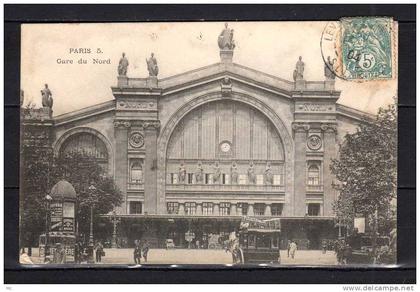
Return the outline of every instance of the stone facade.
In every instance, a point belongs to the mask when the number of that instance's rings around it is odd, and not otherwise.
[[[365,114],[336,103],[341,93],[335,89],[334,80],[314,81],[299,80],[292,82],[236,64],[231,59],[222,58],[219,63],[160,80],[156,77],[140,78],[118,76],[117,85],[111,88],[115,99],[92,107],[58,116],[52,120],[54,154],[59,155],[64,143],[84,131],[97,138],[107,152],[107,163],[109,175],[113,176],[124,195],[124,203],[116,212],[121,216],[171,216],[234,217],[245,215],[267,217],[304,218],[308,216],[331,220],[334,216],[332,206],[336,194],[332,187],[334,179],[329,170],[330,160],[337,155],[339,143],[346,133],[354,130]],[[265,172],[268,166],[272,182],[268,183]],[[253,163],[255,177],[250,176],[248,169]],[[199,163],[202,168],[202,176],[196,177]],[[215,111],[208,115],[209,109]]]

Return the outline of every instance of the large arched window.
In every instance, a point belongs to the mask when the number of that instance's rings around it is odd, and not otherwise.
[[[254,176],[254,186],[264,185],[264,178],[267,173],[271,186],[284,185],[284,173],[285,153],[282,140],[273,123],[260,111],[246,104],[230,100],[223,100],[206,103],[196,108],[184,116],[175,127],[168,143],[166,166],[167,175],[166,180],[167,184],[213,184],[215,189],[220,185],[237,185],[249,183],[249,169],[252,165]],[[178,180],[181,167],[185,175],[185,181]],[[267,170],[268,164],[271,167]]]
[[[108,163],[109,157],[107,149],[105,143],[99,138],[93,134],[85,132],[77,133],[70,136],[65,140],[60,149],[59,155],[70,155],[73,153],[77,153],[90,158],[95,159],[98,164],[102,167],[104,171],[108,171]]]

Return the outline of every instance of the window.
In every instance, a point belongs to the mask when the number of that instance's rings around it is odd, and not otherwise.
[[[273,185],[281,185],[281,175],[274,175],[273,178]]]
[[[206,173],[205,176],[205,184],[212,184],[212,174]]]
[[[193,173],[189,173],[187,174],[188,178],[188,184],[193,184]]]
[[[141,202],[131,201],[129,204],[130,208],[129,213],[132,214],[142,214],[142,204]]]
[[[220,203],[220,209],[219,207],[220,213],[220,215],[230,215],[230,203]]]
[[[320,214],[320,204],[318,203],[309,203],[308,205],[307,203],[308,215],[311,216],[319,216]]]
[[[247,215],[248,211],[248,204],[246,203],[238,203],[238,210],[239,208],[238,213],[241,215]]]
[[[229,175],[227,174],[222,174],[222,184],[229,184]]]
[[[319,166],[315,164],[313,164],[309,166],[308,171],[308,185],[319,185],[320,183],[320,173]]]
[[[168,214],[178,214],[178,212],[179,206],[177,202],[168,202],[167,205],[167,210]]]
[[[203,215],[212,215],[213,213],[213,203],[209,202],[203,202],[202,205],[202,211]]]
[[[239,178],[238,181],[239,184],[243,185],[247,183],[247,176],[243,174],[240,174],[238,178]]]
[[[255,204],[254,205],[254,214],[257,216],[263,216],[265,211],[265,204],[259,203]]]
[[[194,202],[186,202],[185,205],[185,213],[188,215],[195,215],[196,213],[196,203]]]
[[[275,203],[271,205],[271,210],[272,216],[281,216],[282,214],[283,206],[284,205],[279,203]]]
[[[177,174],[173,173],[171,173],[170,176],[170,183],[173,184],[177,184],[178,178]]]
[[[138,184],[143,183],[143,172],[141,162],[133,162],[131,166],[131,183],[136,183]]]

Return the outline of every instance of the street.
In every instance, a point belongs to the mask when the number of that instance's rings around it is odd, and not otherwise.
[[[150,249],[148,256],[148,260],[147,264],[232,264],[232,258],[231,254],[223,250],[201,249],[173,249],[169,250],[163,249]],[[297,251],[294,259],[288,258],[286,250],[282,250],[281,253],[282,264],[287,265],[336,265],[336,259],[334,251],[328,251],[323,255],[321,250],[307,250]],[[133,249],[104,249],[106,256],[102,258],[102,264],[125,264],[134,265],[133,253]],[[33,254],[31,258],[34,263],[42,263],[42,262],[38,255],[38,248],[33,248]],[[142,257],[142,265],[144,260]]]

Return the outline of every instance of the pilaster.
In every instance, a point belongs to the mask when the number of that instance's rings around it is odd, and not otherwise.
[[[332,185],[334,178],[330,170],[331,160],[336,157],[337,145],[336,137],[337,129],[335,124],[324,124],[320,126],[323,131],[324,143],[324,152],[323,175],[324,194],[323,215],[326,216],[333,216],[333,203],[335,199],[335,191]]]
[[[144,210],[149,214],[157,214],[158,207],[159,201],[157,197],[157,142],[158,132],[160,125],[159,121],[143,121],[139,123],[143,127],[145,135],[145,153],[144,174],[145,178],[144,183]]]
[[[295,167],[294,171],[295,175],[294,180],[294,186],[293,207],[293,216],[305,216],[306,192],[306,147],[307,133],[310,127],[307,123],[300,123],[294,122],[292,126],[294,132],[295,152]]]
[[[123,195],[123,201],[120,207],[120,212],[124,213],[128,213],[127,196],[128,167],[128,131],[131,125],[131,123],[127,121],[120,121],[114,121],[115,132],[114,130],[115,135],[116,147],[117,151],[115,151],[115,177],[116,183]]]

